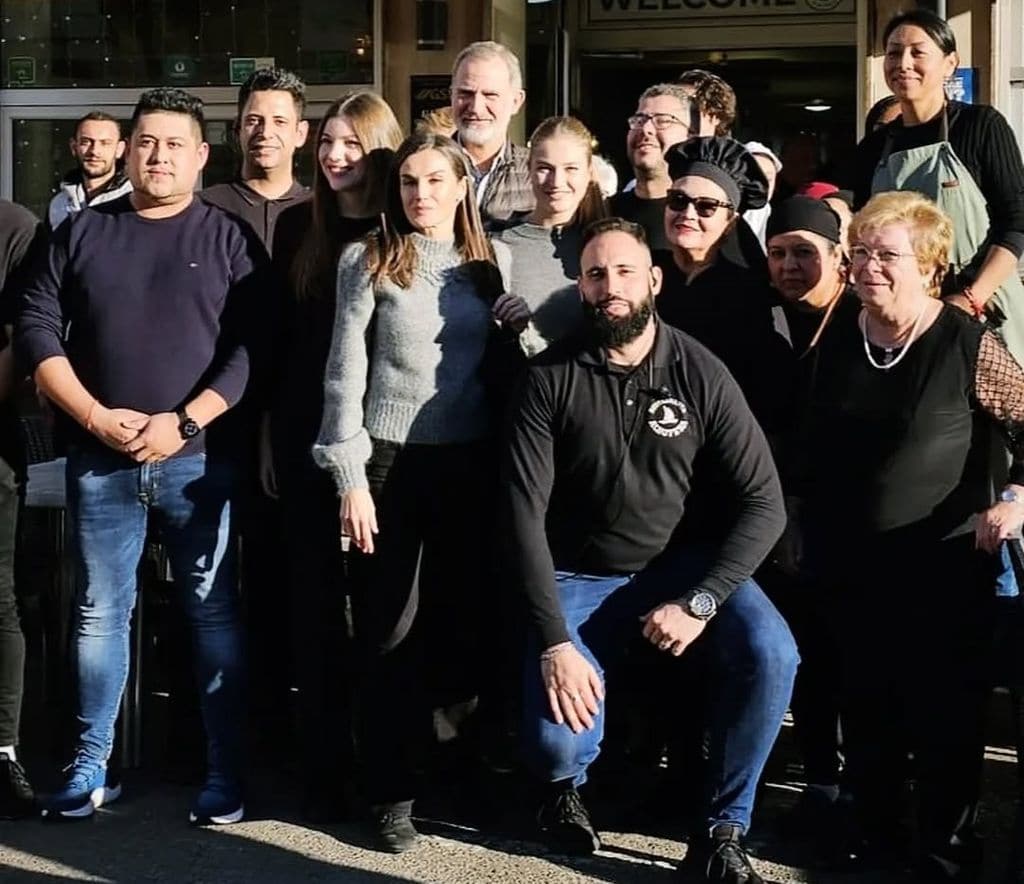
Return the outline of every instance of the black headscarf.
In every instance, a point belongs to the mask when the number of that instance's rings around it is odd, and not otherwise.
[[[767,223],[766,234],[767,239],[779,234],[800,230],[816,233],[834,243],[839,243],[841,236],[841,223],[838,215],[824,200],[806,196],[797,195],[789,198],[774,206]]]
[[[707,178],[722,188],[737,211],[742,212],[763,207],[767,203],[768,184],[764,174],[752,154],[747,151],[743,144],[729,137],[696,137],[670,147],[666,153],[670,176],[674,180],[686,176],[695,176]]]

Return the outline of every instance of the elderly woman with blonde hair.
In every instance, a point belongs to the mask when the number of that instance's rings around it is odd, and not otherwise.
[[[979,788],[986,679],[984,665],[992,627],[995,576],[1001,569],[1000,544],[1018,533],[1024,518],[1024,373],[994,331],[938,298],[954,233],[950,218],[925,197],[909,192],[876,194],[853,219],[850,229],[851,281],[863,307],[856,321],[830,324],[822,341],[799,458],[804,465],[798,484],[804,530],[804,558],[832,590],[846,692],[844,738],[859,827],[853,851],[862,861],[903,864],[910,839],[901,832],[903,782],[908,754],[913,753],[920,852],[916,859],[926,872],[943,878],[971,872],[981,856],[972,827]],[[1013,460],[1006,485],[992,492],[993,430],[1001,431]]]

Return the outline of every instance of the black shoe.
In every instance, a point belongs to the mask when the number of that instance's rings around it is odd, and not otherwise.
[[[407,851],[415,845],[418,839],[418,833],[414,827],[411,819],[412,801],[389,804],[372,807],[374,829],[373,833],[378,848],[386,852],[398,854]]]
[[[0,753],[0,819],[9,820],[23,818],[35,814],[35,793],[21,764],[4,753]]]
[[[730,824],[721,824],[714,828],[710,836],[692,841],[680,869],[686,881],[712,881],[724,884],[764,884],[764,880],[754,869],[740,841],[741,827]]]
[[[565,853],[577,855],[589,855],[601,848],[601,842],[592,824],[588,813],[576,788],[570,784],[564,787],[556,788],[540,808],[537,814],[537,822],[545,841],[554,849]]]

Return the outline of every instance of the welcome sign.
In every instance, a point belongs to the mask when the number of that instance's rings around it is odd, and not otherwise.
[[[757,19],[763,21],[771,21],[783,16],[855,15],[857,0],[583,0],[584,22],[588,24],[621,24],[625,23],[676,24],[703,18],[728,19]]]

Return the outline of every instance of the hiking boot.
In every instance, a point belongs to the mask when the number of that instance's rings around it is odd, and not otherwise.
[[[45,799],[41,812],[43,818],[50,820],[76,820],[90,817],[97,808],[117,800],[121,795],[121,784],[108,777],[108,772],[104,763],[90,762],[78,759],[63,770],[67,775],[62,787]]]
[[[385,852],[398,854],[406,851],[415,846],[419,836],[411,820],[412,800],[381,805],[376,805],[372,808],[373,826],[373,834],[377,848]]]
[[[0,753],[0,819],[10,820],[23,818],[32,814],[35,809],[35,794],[22,765],[5,753]]]
[[[724,884],[764,884],[764,880],[754,869],[740,841],[741,827],[733,824],[718,824],[709,836],[691,841],[680,870],[685,881],[712,881]]]
[[[556,788],[540,808],[537,814],[537,822],[545,842],[554,849],[564,853],[576,855],[589,855],[601,848],[601,842],[591,822],[590,817],[577,790],[569,780],[566,785],[555,784]]]

